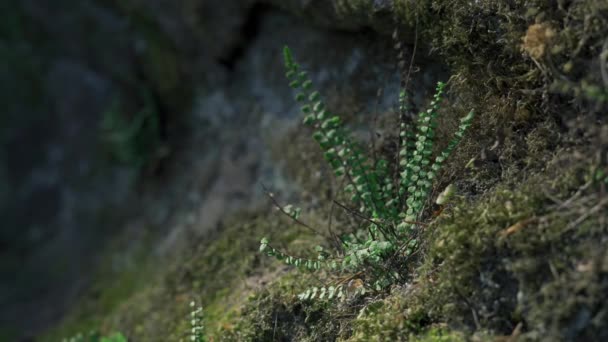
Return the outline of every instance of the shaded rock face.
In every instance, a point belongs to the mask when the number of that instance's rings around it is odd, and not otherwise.
[[[84,278],[79,277],[90,265],[104,233],[98,221],[103,210],[120,206],[129,198],[134,178],[133,171],[120,167],[105,167],[99,146],[98,135],[100,120],[107,105],[120,90],[113,77],[95,64],[105,56],[96,56],[95,34],[114,35],[125,30],[122,21],[88,2],[53,4],[33,1],[9,2],[6,16],[16,18],[11,27],[12,32],[2,40],[2,55],[10,61],[2,66],[2,92],[9,105],[3,119],[1,165],[6,172],[2,174],[2,184],[7,184],[9,196],[3,196],[0,208],[2,223],[0,239],[2,257],[0,295],[3,308],[0,318],[5,329],[34,330],[55,319],[67,300],[82,286]],[[128,65],[128,56],[123,55],[117,65]],[[122,44],[116,39],[114,49]],[[90,23],[90,31],[82,28]]]
[[[384,112],[396,104],[398,85],[389,39],[378,40],[374,33],[365,29],[371,17],[352,17],[349,22],[337,20],[341,12],[355,10],[328,2],[300,1],[259,3],[252,1],[72,1],[50,2],[30,0],[8,4],[12,15],[21,18],[2,42],[1,53],[10,57],[13,64],[0,67],[4,97],[15,88],[21,95],[6,100],[12,104],[2,122],[1,185],[7,190],[0,200],[2,266],[0,322],[10,330],[32,334],[55,322],[90,279],[92,266],[104,245],[120,228],[125,219],[139,214],[161,237],[156,252],[163,253],[175,249],[188,231],[203,234],[235,210],[259,205],[264,196],[259,185],[261,181],[286,194],[294,189],[269,154],[268,145],[299,123],[298,109],[285,82],[280,50],[287,43],[338,112],[347,110],[349,115],[374,112],[377,88],[385,88],[377,109]],[[158,167],[140,169],[109,163],[100,144],[99,127],[112,102],[120,97],[128,120],[144,106],[139,90],[143,88],[149,93],[161,122],[158,134],[171,152],[158,177]],[[421,99],[443,70],[431,64],[418,77]],[[301,11],[304,17],[314,16],[317,28],[280,10]],[[386,15],[387,1],[375,1],[370,16]],[[327,31],[328,26],[347,31]],[[368,116],[353,121],[368,122]],[[135,192],[138,181],[145,185]],[[24,79],[23,70],[33,74]]]

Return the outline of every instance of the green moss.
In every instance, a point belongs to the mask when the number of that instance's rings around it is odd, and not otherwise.
[[[567,207],[559,208],[560,204],[569,200],[584,184],[586,175],[593,168],[588,164],[573,165],[568,156],[548,165],[547,170],[561,170],[557,175],[555,171],[534,175],[514,189],[499,187],[483,196],[475,203],[461,203],[442,215],[430,228],[425,239],[430,243],[421,272],[421,295],[414,300],[434,322],[445,322],[465,330],[485,330],[493,334],[509,335],[518,323],[525,322],[529,336],[552,336],[557,339],[564,336],[594,338],[605,336],[606,330],[594,324],[593,318],[599,320],[607,309],[602,303],[606,302],[601,291],[607,284],[600,267],[586,276],[576,269],[582,263],[603,259],[604,255],[598,241],[607,231],[597,223],[606,218],[606,213],[597,213],[578,225],[573,223],[581,214],[583,204],[573,200]],[[588,319],[580,329],[573,322],[582,310]],[[597,199],[599,188],[587,189],[584,195]],[[580,290],[580,295],[572,299],[568,296],[573,286]]]
[[[395,289],[392,294],[385,298],[370,303],[360,310],[356,318],[351,322],[352,328],[352,334],[345,340],[350,341],[399,341],[407,339],[409,341],[465,341],[468,336],[465,332],[452,330],[444,324],[433,324],[422,306],[417,305],[415,300],[417,290],[410,286],[403,289]]]
[[[285,268],[261,256],[258,251],[260,236],[269,236],[282,245],[297,252],[310,249],[315,239],[300,239],[304,231],[288,220],[282,220],[278,213],[262,212],[241,214],[229,220],[219,232],[212,233],[203,240],[197,240],[189,247],[174,254],[171,260],[163,261],[148,258],[149,267],[133,269],[123,276],[137,278],[140,271],[151,276],[130,280],[126,278],[108,279],[107,286],[96,286],[97,295],[87,303],[81,304],[82,308],[74,310],[72,317],[55,333],[49,336],[67,336],[76,331],[87,331],[94,328],[104,332],[120,331],[131,339],[149,341],[170,341],[184,338],[189,330],[189,302],[194,299],[203,305],[205,325],[210,335],[217,338],[234,330],[244,304],[248,302],[250,295],[265,285],[286,274]],[[145,279],[145,284],[141,283],[140,279]]]
[[[464,334],[460,332],[451,332],[447,330],[440,328],[431,328],[426,331],[422,334],[417,336],[413,336],[410,340],[414,342],[462,342],[466,341]]]
[[[223,339],[237,341],[265,341],[270,340],[287,341],[291,340],[306,341],[331,340],[335,339],[340,330],[341,320],[333,320],[335,311],[332,312],[330,303],[314,302],[301,302],[296,295],[311,286],[318,285],[318,281],[312,276],[295,272],[289,272],[269,284],[262,290],[250,296],[234,326],[223,330],[221,334]]]
[[[608,10],[606,2],[585,1],[569,4],[541,1],[514,1],[507,4],[501,1],[489,0],[471,2],[464,0],[438,1],[434,0],[416,1],[400,0],[395,3],[396,16],[411,27],[418,25],[419,32],[445,60],[455,73],[465,77],[467,88],[474,87],[482,94],[506,95],[511,101],[540,104],[541,97],[547,90],[558,93],[566,93],[580,100],[591,100],[606,106],[606,86],[597,71],[604,38],[608,32],[605,14]]]
[[[307,286],[312,285],[312,278],[308,275],[297,272],[265,257],[258,252],[260,236],[269,236],[280,245],[298,255],[303,255],[319,242],[319,237],[303,237],[302,228],[294,225],[289,219],[282,218],[276,213],[255,217],[243,218],[243,223],[235,225],[234,230],[228,228],[221,238],[215,241],[206,253],[217,256],[217,262],[209,262],[214,259],[202,258],[198,275],[210,274],[221,275],[223,279],[208,283],[201,279],[201,287],[196,290],[204,292],[209,300],[205,310],[212,336],[238,340],[246,336],[268,336],[268,322],[277,316],[276,312],[282,310],[281,319],[288,321],[295,316],[300,316],[296,307],[300,306],[296,297]],[[293,329],[281,325],[285,334],[294,334]],[[316,222],[315,218],[305,214],[306,222]],[[247,231],[247,238],[243,237],[242,231]],[[266,314],[269,310],[276,314]]]
[[[362,308],[352,323],[353,329],[352,334],[347,341],[382,341],[387,340],[396,341],[405,336],[419,334],[429,322],[428,318],[425,313],[410,306],[409,298],[403,295],[402,290],[386,298],[374,301]]]
[[[338,17],[352,21],[364,21],[368,17],[372,15],[374,7],[372,2],[364,0],[334,0],[334,7],[338,16]]]
[[[96,331],[111,332],[117,329],[109,329],[100,324],[105,318],[111,315],[126,301],[147,285],[157,274],[153,272],[154,268],[154,259],[150,258],[149,251],[153,242],[150,236],[123,236],[108,246],[100,259],[99,268],[93,277],[92,284],[85,294],[74,303],[72,309],[59,325],[40,337],[42,341],[54,341],[83,332]]]

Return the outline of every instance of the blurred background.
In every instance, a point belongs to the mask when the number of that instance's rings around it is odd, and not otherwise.
[[[288,43],[301,59],[315,68],[314,80],[341,99],[339,106],[358,113],[378,105],[375,94],[379,84],[387,87],[379,103],[382,108],[393,106],[398,84],[387,38],[377,43],[366,16],[335,22],[336,10],[330,5],[303,6],[301,2],[215,1],[5,0],[0,3],[0,96],[3,109],[0,118],[0,340],[27,339],[57,323],[85,290],[91,288],[93,275],[101,264],[107,265],[107,247],[121,235],[120,250],[143,250],[142,254],[161,254],[176,249],[187,233],[203,234],[232,210],[257,206],[264,197],[259,184],[265,180],[286,194],[292,186],[282,179],[282,166],[273,161],[272,148],[283,132],[297,125],[297,110],[283,79],[281,48]],[[301,12],[312,24],[286,13],[284,9],[312,8],[313,13]],[[381,17],[388,14],[387,5],[380,1],[372,14]],[[438,65],[422,78],[432,87]],[[111,263],[112,267],[126,267],[123,261]]]

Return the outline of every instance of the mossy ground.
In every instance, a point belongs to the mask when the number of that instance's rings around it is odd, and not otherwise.
[[[310,303],[298,301],[295,294],[316,281],[315,277],[283,267],[257,253],[259,239],[265,235],[296,254],[320,242],[289,222],[263,211],[230,220],[213,235],[194,244],[155,285],[144,287],[104,319],[106,329],[119,329],[135,340],[154,341],[178,340],[187,336],[187,302],[198,298],[204,307],[209,333],[216,340],[346,340],[357,341],[408,340],[417,341],[500,340],[607,340],[608,330],[604,323],[608,316],[608,256],[604,247],[607,237],[606,183],[598,174],[606,172],[605,137],[606,80],[601,79],[602,38],[608,33],[607,16],[608,6],[605,2],[587,1],[572,3],[477,1],[396,1],[395,14],[411,27],[416,26],[421,36],[452,70],[450,103],[445,128],[472,107],[479,113],[475,123],[447,165],[436,185],[436,193],[451,182],[458,186],[461,198],[453,201],[436,217],[429,217],[421,249],[409,282],[372,297],[357,298],[345,303]],[[309,143],[300,144],[303,132],[295,132],[296,148],[276,153],[288,163],[288,171],[310,194],[302,197],[331,199],[330,179]],[[318,223],[324,223],[329,207],[311,204],[309,215]],[[304,158],[319,166],[317,174],[303,173],[296,165]]]
[[[136,267],[109,279],[102,273],[102,282],[95,286],[95,295],[85,297],[72,319],[68,319],[61,328],[46,337],[50,341],[60,336],[69,336],[79,331],[99,329],[103,332],[120,331],[131,338],[146,341],[169,341],[189,338],[189,302],[194,301],[203,305],[206,328],[209,336],[239,336],[241,324],[239,320],[244,303],[254,302],[258,295],[254,294],[278,278],[284,278],[290,274],[283,266],[258,254],[260,237],[269,236],[279,245],[296,253],[309,250],[318,238],[310,235],[288,220],[282,219],[280,213],[264,209],[258,212],[246,213],[227,221],[214,233],[202,240],[198,239],[182,251],[176,252],[176,262],[155,261],[150,267],[139,268],[146,264],[138,263]],[[305,285],[299,276],[292,281],[292,286],[300,288]],[[154,270],[160,264],[164,270]],[[115,292],[120,287],[121,292]]]
[[[271,340],[271,336],[278,340],[343,340],[362,341],[405,340],[420,341],[496,340],[515,336],[525,340],[549,340],[574,339],[601,340],[607,332],[601,323],[606,311],[604,289],[608,284],[605,278],[605,252],[599,239],[606,234],[606,227],[601,225],[607,214],[597,211],[586,216],[590,209],[583,204],[590,200],[601,206],[601,182],[590,181],[596,166],[565,152],[546,164],[549,171],[523,176],[519,185],[497,186],[474,200],[463,200],[452,203],[427,229],[424,240],[423,255],[411,283],[391,289],[390,293],[343,304],[301,303],[292,297],[299,289],[294,289],[292,276],[284,277],[251,298],[237,324],[236,335],[247,340]]]
[[[148,255],[154,238],[144,230],[136,233],[130,231],[108,244],[107,251],[101,255],[98,262],[99,268],[95,273],[88,290],[77,302],[61,324],[48,332],[40,339],[44,341],[57,341],[81,333],[100,330],[101,322],[115,311],[125,301],[150,282],[154,282],[158,277],[153,264],[154,259]]]

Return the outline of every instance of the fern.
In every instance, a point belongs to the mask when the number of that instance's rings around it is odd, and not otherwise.
[[[202,306],[197,306],[193,300],[190,304],[191,311],[190,314],[190,323],[191,327],[190,334],[190,341],[195,342],[206,342],[205,333],[205,328],[203,322],[203,310]]]
[[[354,288],[341,285],[309,289],[300,295],[301,299],[323,299],[346,298],[345,289],[351,288],[350,293],[360,294],[370,290],[380,290],[401,279],[399,273],[386,268],[395,255],[405,257],[417,248],[416,229],[420,224],[433,183],[443,164],[463,137],[474,117],[473,111],[461,119],[458,129],[444,150],[433,158],[433,154],[438,115],[446,84],[439,81],[429,109],[419,113],[414,125],[406,124],[402,117],[399,129],[399,149],[397,159],[397,180],[391,171],[389,161],[382,159],[373,162],[363,153],[364,149],[350,134],[339,117],[331,113],[326,107],[307,74],[295,60],[289,48],[285,47],[283,51],[287,77],[290,87],[297,91],[295,97],[304,116],[303,123],[313,128],[313,138],[319,145],[326,160],[337,177],[342,177],[346,180],[345,192],[349,193],[351,202],[358,210],[357,216],[363,217],[368,223],[365,227],[341,238],[341,255],[333,256],[317,246],[317,258],[294,257],[271,246],[267,237],[261,240],[260,251],[285,263],[309,271],[326,270],[357,274],[364,271],[366,283]],[[407,92],[403,88],[399,97],[399,109],[402,114],[409,111]],[[292,212],[292,207],[284,207],[282,212]]]

